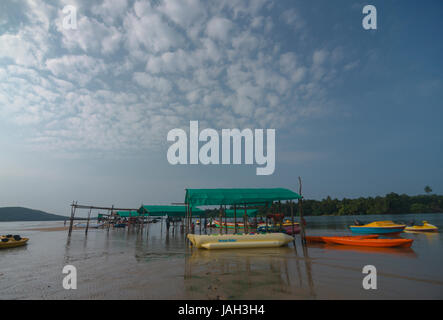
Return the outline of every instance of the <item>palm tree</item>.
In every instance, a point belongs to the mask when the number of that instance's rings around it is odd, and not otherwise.
[[[431,187],[427,185],[426,187],[425,185],[424,191],[428,194],[432,192],[432,188]]]

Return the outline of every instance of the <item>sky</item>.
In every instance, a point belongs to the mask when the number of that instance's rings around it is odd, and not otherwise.
[[[0,3],[0,206],[22,206],[64,215],[69,215],[69,205],[74,199],[82,204],[134,208],[144,204],[167,204],[184,201],[185,188],[249,187],[283,187],[298,191],[298,176],[302,176],[304,197],[310,199],[377,196],[389,193],[423,194],[427,184],[438,194],[443,193],[443,40],[443,1],[326,1],[228,0],[206,1],[193,0],[15,1],[6,0]],[[189,130],[189,121],[199,121],[200,128],[276,129],[276,166],[273,175],[256,176],[256,165],[171,165],[167,160],[167,133],[174,128]],[[364,30],[362,8],[369,3],[377,8],[377,30]],[[68,14],[62,10],[67,4],[77,8],[77,30],[63,28],[63,20]]]

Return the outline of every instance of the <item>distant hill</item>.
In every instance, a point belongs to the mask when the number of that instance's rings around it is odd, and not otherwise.
[[[62,221],[68,218],[67,217],[48,213],[38,210],[31,209],[22,207],[2,207],[0,210],[0,222],[11,221]]]

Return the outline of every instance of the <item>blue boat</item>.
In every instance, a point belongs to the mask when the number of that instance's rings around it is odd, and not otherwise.
[[[392,221],[378,221],[363,225],[354,225],[349,227],[351,232],[359,234],[390,234],[401,233],[405,229],[406,225],[397,224]]]

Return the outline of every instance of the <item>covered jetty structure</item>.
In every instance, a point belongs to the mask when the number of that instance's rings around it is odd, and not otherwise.
[[[241,217],[243,212],[244,229],[245,233],[249,233],[248,226],[248,210],[252,207],[271,207],[275,201],[290,201],[291,205],[291,221],[293,226],[294,224],[293,200],[297,199],[300,203],[300,215],[302,218],[301,201],[303,196],[291,190],[283,188],[216,188],[214,189],[186,189],[185,202],[187,209],[185,222],[186,226],[186,233],[189,233],[193,215],[197,207],[202,206],[220,206],[220,220],[225,217],[225,232],[227,235],[226,212],[226,206],[233,206],[233,213],[235,229],[233,233],[237,233],[237,211]],[[302,244],[304,241],[304,227],[301,223],[302,233]],[[224,228],[220,228],[221,233]]]

